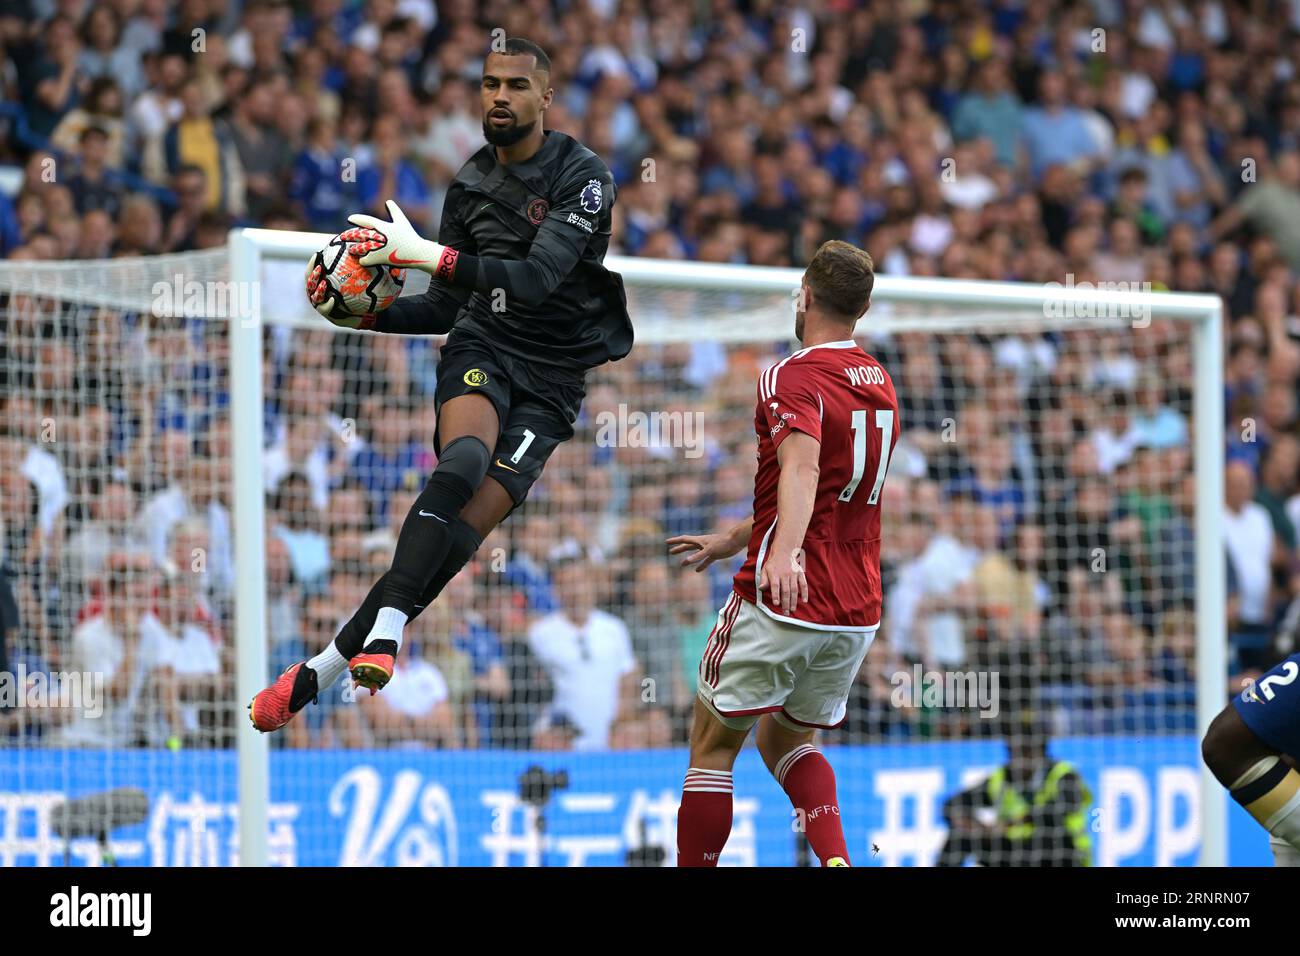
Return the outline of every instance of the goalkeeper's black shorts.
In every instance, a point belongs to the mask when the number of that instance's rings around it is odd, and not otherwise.
[[[508,491],[516,507],[524,501],[554,448],[574,435],[574,426],[585,392],[585,374],[542,363],[533,363],[495,348],[488,340],[474,333],[453,329],[444,345],[437,370],[436,407],[464,394],[480,393],[491,401],[497,412],[502,428],[487,473]],[[435,435],[435,449],[440,451],[440,438]]]

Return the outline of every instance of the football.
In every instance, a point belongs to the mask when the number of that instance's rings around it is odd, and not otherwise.
[[[323,269],[323,275],[329,290],[328,294],[336,300],[333,315],[347,314],[356,316],[376,313],[387,309],[402,292],[407,270],[383,265],[364,266],[348,251],[348,244],[337,234],[316,256]]]

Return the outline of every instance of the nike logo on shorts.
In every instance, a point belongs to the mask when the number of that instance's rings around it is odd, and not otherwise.
[[[520,473],[517,469],[505,464],[498,458],[495,463],[497,466],[516,474]]]
[[[423,510],[418,511],[419,516],[433,517],[445,524],[448,523],[447,520],[436,514],[431,512],[427,512]]]

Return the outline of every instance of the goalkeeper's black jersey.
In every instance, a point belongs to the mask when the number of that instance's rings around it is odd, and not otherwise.
[[[585,369],[625,356],[632,348],[633,334],[621,277],[602,265],[611,234],[611,211],[616,191],[609,169],[597,155],[567,134],[548,130],[539,152],[522,164],[499,164],[494,147],[487,145],[474,154],[455,176],[446,195],[438,241],[457,253],[451,277],[436,273],[426,294],[403,297],[378,318],[375,327],[379,331],[419,334],[442,333],[454,328],[481,334],[498,348],[536,362]]]

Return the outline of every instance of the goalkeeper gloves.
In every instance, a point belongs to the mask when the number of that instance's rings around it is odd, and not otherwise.
[[[334,310],[338,304],[336,298],[329,295],[329,286],[323,275],[323,267],[319,253],[315,253],[309,262],[306,274],[306,289],[308,298],[315,310],[321,315],[337,326],[352,329],[369,329],[375,324],[376,315],[355,315],[342,309],[336,314]]]
[[[389,267],[418,269],[440,279],[449,280],[454,272],[457,256],[457,251],[420,237],[393,199],[385,203],[393,222],[388,222],[363,214],[350,215],[349,221],[358,227],[340,234],[349,244],[349,250],[363,266],[385,265]]]

